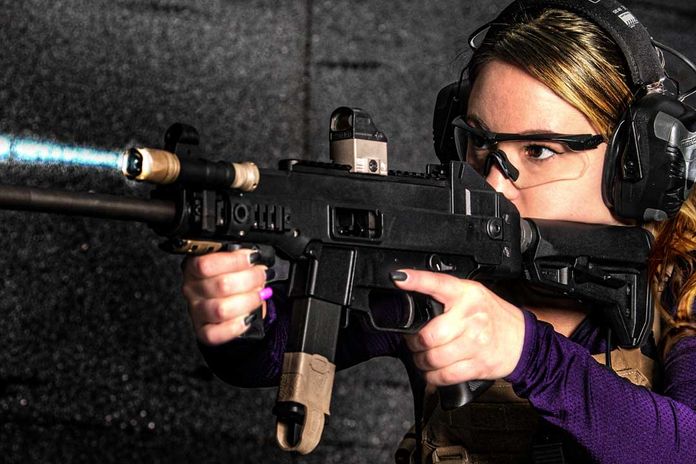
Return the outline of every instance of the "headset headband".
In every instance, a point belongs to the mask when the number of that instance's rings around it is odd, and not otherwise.
[[[504,9],[498,17],[489,24],[493,26],[497,23],[505,23],[518,18],[529,10],[535,10],[547,7],[553,7],[574,12],[590,20],[606,32],[616,43],[621,50],[627,62],[631,80],[636,87],[643,87],[660,81],[664,76],[664,71],[658,54],[653,45],[651,37],[647,30],[626,7],[614,0],[517,0]]]

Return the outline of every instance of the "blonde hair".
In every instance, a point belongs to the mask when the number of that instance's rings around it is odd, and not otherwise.
[[[483,66],[494,59],[501,60],[519,67],[551,89],[587,117],[594,128],[607,139],[632,98],[632,91],[626,82],[623,58],[617,47],[598,26],[569,11],[554,9],[545,9],[534,13],[529,13],[519,22],[507,24],[497,24],[474,54],[469,66],[469,79],[473,82]]]
[[[635,95],[627,82],[626,62],[617,45],[595,24],[572,12],[550,8],[529,12],[512,22],[495,25],[475,52],[469,65],[469,80],[473,83],[483,66],[493,60],[500,60],[519,67],[544,84],[587,117],[594,128],[608,140],[622,115]],[[658,307],[662,309],[663,317],[674,326],[693,324],[696,295],[696,254],[692,253],[696,246],[696,193],[692,193],[675,217],[667,221],[648,225],[655,238],[648,266],[655,295],[659,297],[668,280],[667,294],[675,299],[671,303],[677,308],[672,317],[665,309],[661,298],[656,298]]]
[[[650,276],[654,276],[655,293],[659,295],[665,290],[667,295],[674,299],[670,302],[666,297],[657,302],[663,310],[663,316],[670,326],[677,327],[688,325],[692,326],[695,321],[694,306],[696,299],[696,248],[696,188],[684,203],[675,217],[667,221],[651,224],[650,230],[655,237],[649,265]],[[663,308],[665,302],[676,307],[673,316]]]

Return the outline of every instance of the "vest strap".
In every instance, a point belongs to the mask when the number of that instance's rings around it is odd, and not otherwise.
[[[627,379],[636,385],[643,386],[652,389],[654,381],[658,374],[658,367],[656,362],[652,359],[644,355],[639,348],[629,349],[624,349],[619,347],[611,351],[610,355],[612,368],[619,376]],[[605,363],[605,354],[597,354],[592,356],[595,360],[601,364]]]
[[[450,464],[470,464],[469,456],[466,450],[461,446],[450,446],[446,447],[440,447],[434,450],[432,454],[432,460],[433,464],[441,463]]]
[[[525,399],[520,398],[515,394],[511,384],[502,380],[496,380],[492,387],[471,403],[451,411],[444,411],[439,406],[425,408],[430,413],[425,416],[426,425],[423,436],[421,462],[452,464],[501,464],[527,462],[535,464],[564,464],[568,459],[561,444],[551,440],[535,443],[533,436],[540,426],[538,414]],[[610,352],[612,369],[619,375],[637,385],[651,388],[657,373],[657,363],[642,353],[639,348],[633,349],[618,348]],[[419,460],[414,451],[416,438],[412,429],[402,442],[404,449],[401,456],[408,456],[408,460],[397,460],[397,464],[404,464]],[[438,404],[436,392],[426,395],[426,405]],[[605,353],[592,356],[598,362],[604,365]]]

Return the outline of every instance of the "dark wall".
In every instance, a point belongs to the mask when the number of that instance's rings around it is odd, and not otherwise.
[[[344,105],[366,108],[389,138],[391,166],[416,171],[435,159],[431,146],[431,118],[435,95],[441,86],[454,80],[467,55],[466,37],[478,25],[493,17],[508,0],[482,3],[451,0],[427,3],[416,1],[276,1],[94,0],[90,1],[0,0],[0,132],[106,148],[160,144],[163,132],[175,120],[198,127],[207,157],[231,160],[251,159],[267,167],[286,157],[327,159],[327,122],[333,108]],[[215,462],[388,462],[398,439],[411,423],[411,400],[404,370],[396,360],[382,359],[337,374],[331,416],[320,447],[309,457],[293,458],[278,451],[274,445],[273,390],[246,390],[230,387],[212,377],[198,353],[180,291],[179,259],[159,252],[158,240],[145,225],[0,211],[0,399],[0,455],[8,462],[180,461]],[[0,167],[0,182],[145,196],[147,188],[127,183],[113,173],[61,168]],[[690,2],[649,0],[628,3],[656,37],[696,59],[696,7]],[[696,79],[681,67],[674,74],[688,86],[696,85]]]

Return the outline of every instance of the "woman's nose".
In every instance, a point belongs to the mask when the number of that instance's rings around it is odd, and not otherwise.
[[[503,194],[505,198],[511,201],[517,199],[519,195],[519,191],[515,186],[512,180],[507,177],[496,163],[492,163],[490,170],[486,177],[486,181],[498,192]]]

